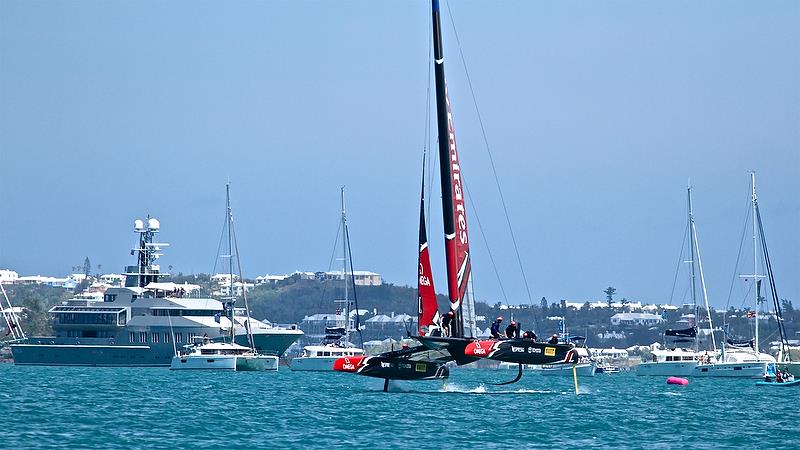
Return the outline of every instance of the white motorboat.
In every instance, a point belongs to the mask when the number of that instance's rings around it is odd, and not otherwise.
[[[666,376],[676,376],[683,377],[692,375],[694,369],[698,364],[698,360],[701,353],[681,348],[666,350],[654,350],[652,353],[652,360],[640,363],[636,371],[637,375]]]
[[[350,356],[363,356],[365,352],[361,349],[356,347],[339,347],[332,345],[318,345],[314,346],[305,346],[303,355],[292,359],[290,367],[294,371],[333,371],[334,362],[339,358]]]

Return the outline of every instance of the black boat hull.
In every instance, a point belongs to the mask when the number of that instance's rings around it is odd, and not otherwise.
[[[504,362],[522,364],[553,364],[577,362],[579,357],[573,346],[568,344],[551,344],[540,342],[536,342],[530,339],[510,339],[506,340],[483,340],[470,342],[465,348],[465,352],[468,357],[484,358]]]

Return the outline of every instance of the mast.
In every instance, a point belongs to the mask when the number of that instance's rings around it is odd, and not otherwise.
[[[256,353],[255,341],[252,332],[252,327],[249,307],[243,273],[234,226],[234,223],[229,193],[230,181],[226,186],[226,200],[228,215],[228,227],[229,243],[232,235],[233,246],[230,250],[230,262],[229,266],[231,270],[231,280],[233,276],[232,270],[233,264],[232,262],[234,253],[235,254],[239,277],[242,288],[242,295],[246,313],[245,330],[248,341],[248,345],[253,353]],[[232,309],[231,329],[234,330],[234,324],[233,320],[234,314],[234,310]],[[232,333],[231,343],[234,343],[235,333]],[[231,283],[231,287],[234,285]]]
[[[346,220],[345,199],[344,191],[345,187],[341,185],[341,217],[342,239],[343,266],[342,273],[343,274],[342,278],[344,286],[344,312],[345,316],[344,320],[345,334],[345,341],[349,344],[349,334],[350,330],[349,323],[349,308],[348,289],[347,266],[347,246],[348,248],[346,228],[347,224]]]
[[[695,256],[695,245],[693,229],[693,218],[691,192],[691,186],[687,187],[688,209],[689,242],[690,268],[691,292],[695,318],[694,323],[695,329],[699,331],[699,308],[696,299]],[[694,341],[695,352],[699,351],[699,338],[696,333]]]
[[[229,300],[231,305],[230,308],[230,337],[232,345],[235,339],[235,328],[234,323],[235,309],[235,303],[233,275],[233,256],[232,233],[231,229],[232,221],[232,211],[230,205],[230,181],[226,185],[226,213],[227,229],[229,270],[228,269],[229,281]]]
[[[754,170],[751,174],[751,180],[752,194],[751,199],[752,203],[753,241],[753,255],[754,267],[753,276],[755,285],[760,287],[759,279],[758,264],[757,226],[757,200],[755,182],[755,174]],[[759,317],[761,308],[760,289],[756,288],[755,290],[755,313],[754,346],[757,357],[759,353]]]
[[[712,343],[712,349],[716,354],[716,345],[710,305],[708,301],[707,290],[704,278],[704,275],[697,236],[696,227],[693,215],[691,196],[691,185],[688,189],[689,207],[689,212],[690,230],[691,238],[694,243],[694,249],[697,261],[697,267],[699,271],[701,286],[703,294],[704,304],[706,309]],[[694,279],[692,289],[694,294]],[[695,341],[697,344],[698,337],[696,337]]]
[[[466,317],[462,302],[472,303],[468,293],[468,286],[471,274],[463,182],[457,150],[451,110],[446,88],[442,42],[439,0],[432,0],[432,16],[435,84],[439,158],[440,162],[440,174],[446,254],[448,289],[451,310],[455,311],[456,317],[452,326],[452,337],[472,337],[475,331],[471,324],[475,321],[470,317]],[[474,309],[468,306],[466,314],[474,314]]]

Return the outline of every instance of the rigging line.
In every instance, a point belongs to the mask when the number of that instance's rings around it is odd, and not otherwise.
[[[356,330],[359,334],[360,346],[363,350],[363,337],[360,324],[360,317],[357,298],[354,270],[352,254],[350,245],[349,228],[345,222],[344,229],[344,236],[346,240],[347,249],[350,262],[351,274],[351,279],[353,290],[352,290],[356,313]],[[349,327],[349,317],[347,317],[345,321],[346,327]],[[347,274],[343,274],[344,277]]]
[[[255,347],[254,338],[252,332],[252,326],[248,301],[246,293],[247,289],[241,265],[237,238],[234,225],[232,212],[231,211],[229,224],[233,240],[233,244],[235,248],[236,262],[237,268],[239,273],[240,281],[242,285],[242,295],[247,319],[245,325],[245,330],[250,348],[255,352]],[[234,327],[233,320],[231,326]],[[234,255],[232,251],[230,255]]]
[[[216,273],[217,265],[219,261],[221,255],[221,251],[225,234],[227,223],[227,210],[226,208],[225,219],[220,235],[220,238],[217,251],[215,261],[214,259],[214,264],[211,275],[215,275]]]
[[[483,228],[474,202],[468,188],[464,184],[465,191],[471,208],[473,212],[486,248],[490,260],[504,299],[507,305],[509,304],[507,296],[496,264]],[[462,174],[463,176],[463,169]]]
[[[429,149],[431,129],[430,125],[431,115],[431,72],[432,30],[429,26],[428,59],[427,57],[428,67],[428,71],[426,93],[425,118],[424,136],[423,149],[423,190],[422,194],[424,198],[430,198],[432,180],[433,182],[432,174],[429,175],[430,179],[430,183],[427,185],[424,184],[426,182],[425,175],[426,163],[432,165],[432,163],[426,161],[426,156]],[[430,235],[430,226],[426,219],[426,234]],[[428,205],[427,217],[430,217],[430,205]],[[426,186],[429,191],[426,196],[425,190]]]
[[[678,275],[680,271],[680,267],[683,261],[686,239],[688,231],[689,225],[687,221],[687,225],[685,229],[683,237],[681,241],[681,249],[676,269],[671,291],[669,304],[672,305],[675,289],[677,282]]]
[[[776,320],[781,340],[781,349],[786,353],[784,347],[788,338],[786,335],[785,325],[783,321],[783,317],[782,310],[775,282],[767,245],[759,208],[756,202],[755,209],[761,244],[764,257],[762,261],[766,266],[766,272],[769,281],[771,294],[775,308]]]
[[[726,323],[727,312],[729,308],[734,286],[738,277],[739,263],[740,263],[745,236],[747,229],[748,220],[750,216],[751,203],[748,199],[745,216],[743,221],[742,234],[740,238],[739,248],[737,253],[737,257],[726,303],[725,312],[723,318],[723,322]],[[748,295],[751,289],[752,288],[748,288]],[[743,299],[742,306],[745,304]]]
[[[487,135],[471,80],[454,20],[453,15],[450,9],[449,2],[446,2],[448,10],[448,14],[451,22],[468,84],[480,127],[494,177],[509,230],[519,266],[523,279],[529,301],[533,308],[533,302],[531,293],[527,278],[523,265],[505,201],[490,148]]]
[[[341,230],[341,221],[337,221],[338,225],[336,235],[334,240],[334,244],[329,263],[327,270],[329,272],[332,267],[338,245],[338,240],[339,234]],[[325,298],[325,294],[327,290],[328,284],[327,277],[322,277],[324,278],[322,294],[319,302],[317,306],[319,310],[321,308]]]

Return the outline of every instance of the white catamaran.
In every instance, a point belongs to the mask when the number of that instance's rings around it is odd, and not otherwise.
[[[206,336],[191,345],[186,352],[180,353],[176,351],[170,366],[170,370],[218,370],[255,371],[278,370],[279,356],[261,354],[257,351],[250,324],[252,320],[249,313],[249,305],[247,299],[247,289],[242,285],[242,294],[246,319],[245,324],[248,346],[239,345],[235,343],[235,336],[234,315],[236,298],[233,285],[234,257],[240,280],[244,281],[235,233],[232,210],[230,204],[230,182],[226,186],[226,222],[222,235],[227,235],[227,254],[223,256],[228,259],[229,287],[229,295],[225,300],[225,311],[229,318],[231,325],[229,329],[229,342],[213,342]]]

